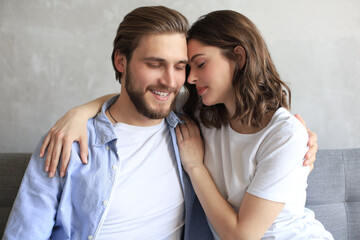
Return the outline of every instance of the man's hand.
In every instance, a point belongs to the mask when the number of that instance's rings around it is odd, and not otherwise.
[[[316,160],[316,155],[318,148],[317,139],[317,135],[309,129],[307,127],[307,129],[309,136],[308,144],[309,149],[305,155],[305,159],[303,165],[305,166],[309,166],[311,171],[314,167],[314,163]],[[300,115],[296,114],[295,113],[295,117],[306,127],[305,121],[303,119]]]

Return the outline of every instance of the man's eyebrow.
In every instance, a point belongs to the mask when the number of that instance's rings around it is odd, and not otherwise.
[[[188,61],[186,60],[182,60],[177,63],[184,64],[188,64]]]
[[[147,61],[154,61],[161,62],[165,62],[165,59],[156,57],[144,57],[143,59]]]
[[[145,59],[143,60],[149,61],[164,62],[166,62],[166,60],[162,58],[156,57],[146,57],[142,59]],[[186,64],[189,62],[186,60],[181,60],[176,63],[184,64]]]
[[[196,57],[204,55],[205,54],[198,54],[194,55],[191,59],[190,62],[194,62],[193,61]]]

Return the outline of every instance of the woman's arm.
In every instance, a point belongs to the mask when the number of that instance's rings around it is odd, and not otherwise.
[[[71,146],[74,141],[78,141],[80,145],[80,155],[83,163],[87,163],[88,150],[87,141],[87,121],[98,113],[105,101],[117,94],[110,94],[96,99],[92,101],[69,110],[62,118],[60,118],[50,130],[45,138],[40,150],[40,157],[43,157],[47,150],[45,165],[45,171],[49,173],[49,177],[53,177],[55,173],[61,153],[62,162],[61,160],[60,176],[63,177],[66,171],[70,157],[71,150]]]
[[[239,212],[237,214],[227,201],[222,196],[219,192],[210,175],[205,166],[197,166],[187,170],[195,191],[202,206],[209,220],[216,231],[220,239],[244,239],[248,240],[255,239],[260,239],[275,220],[278,215],[279,215],[285,204],[271,201],[257,197],[246,192],[240,206]]]
[[[236,213],[230,205],[222,196],[218,190],[209,172],[203,163],[204,151],[203,141],[199,129],[193,121],[186,119],[186,123],[181,125],[176,128],[177,139],[180,151],[183,167],[190,177],[192,184],[200,202],[209,220],[221,239],[260,239],[271,225],[283,208],[284,203],[279,203],[259,198],[246,192],[238,213]]]
[[[267,200],[256,196],[249,193],[245,193],[238,212],[235,212],[231,206],[222,196],[218,190],[209,172],[203,163],[204,153],[204,147],[199,128],[190,119],[186,119],[186,123],[176,128],[177,139],[180,151],[181,159],[184,169],[190,177],[192,184],[200,202],[209,220],[221,239],[260,239],[271,225],[284,207],[285,203]],[[304,136],[302,139],[305,140]]]

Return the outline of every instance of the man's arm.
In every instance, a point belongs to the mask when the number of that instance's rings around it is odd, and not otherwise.
[[[318,149],[317,138],[317,134],[306,127],[306,124],[302,117],[298,114],[293,115],[302,123],[307,130],[309,137],[308,143],[307,144],[309,148],[309,149],[305,155],[303,165],[305,166],[309,166],[310,170],[311,171],[312,171],[314,167],[314,163],[316,159],[316,154]]]
[[[4,240],[17,239],[49,239],[51,235],[55,222],[55,219],[62,188],[61,183],[62,179],[56,174],[55,178],[50,179],[47,177],[47,173],[43,171],[45,164],[44,158],[40,158],[39,154],[42,142],[42,140],[38,145],[31,158],[24,176],[18,193],[8,220],[4,235]]]

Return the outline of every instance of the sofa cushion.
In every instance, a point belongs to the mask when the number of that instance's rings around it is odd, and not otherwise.
[[[315,212],[315,217],[322,222],[326,229],[332,233],[335,239],[343,239],[356,240],[360,239],[360,176],[359,172],[360,168],[360,149],[346,149],[342,150],[318,150],[317,157],[314,170],[310,173],[308,181],[307,196],[306,206]]]

